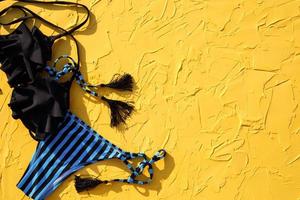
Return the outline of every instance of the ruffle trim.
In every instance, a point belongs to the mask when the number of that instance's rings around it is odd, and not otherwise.
[[[46,62],[50,60],[52,52],[51,48],[54,42],[48,37],[43,34],[39,29],[35,27],[30,31],[23,21],[14,32],[8,35],[0,36],[0,62],[2,65],[1,69],[5,72],[8,78],[8,82],[11,87],[14,87],[20,84],[25,84],[31,82],[35,80],[36,73],[42,69],[46,66]]]
[[[27,128],[31,131],[37,134],[41,134],[46,136],[48,134],[55,134],[60,123],[62,122],[69,107],[69,98],[68,87],[67,87],[51,78],[36,78],[36,80],[31,84],[15,88],[14,88],[11,99],[9,105],[12,110],[13,114],[13,118],[20,119]]]

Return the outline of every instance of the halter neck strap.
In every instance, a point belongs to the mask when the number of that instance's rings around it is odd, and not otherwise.
[[[87,6],[86,6],[82,4],[73,2],[65,1],[46,1],[26,0],[16,0],[17,2],[28,3],[39,5],[49,5],[70,6],[79,7],[83,9],[86,14],[84,20],[70,29],[66,30],[62,28],[43,18],[31,10],[25,7],[20,5],[14,4],[0,11],[0,17],[2,16],[10,10],[13,9],[21,10],[24,16],[7,23],[0,22],[0,25],[10,25],[33,18],[38,19],[46,24],[58,29],[63,32],[57,35],[53,36],[56,40],[57,39],[64,36],[72,34],[74,32],[79,29],[85,24],[86,24],[90,16],[90,12]]]
[[[46,24],[47,25],[59,30],[61,33],[48,37],[53,41],[54,41],[64,36],[70,36],[75,43],[76,47],[77,54],[77,58],[76,69],[79,70],[80,66],[80,60],[79,43],[75,37],[74,38],[73,33],[87,23],[90,17],[90,12],[87,6],[86,6],[82,4],[73,2],[65,1],[47,1],[27,0],[16,0],[17,2],[24,3],[29,3],[37,5],[49,5],[68,6],[72,6],[82,8],[86,14],[84,20],[78,24],[68,30],[56,25],[53,23],[43,18],[37,14],[33,11],[21,5],[17,5],[16,3],[0,11],[0,17],[4,15],[9,11],[14,9],[22,12],[23,16],[12,21],[6,23],[0,22],[0,25],[10,25],[15,24],[19,22],[25,21],[29,19],[37,19]]]

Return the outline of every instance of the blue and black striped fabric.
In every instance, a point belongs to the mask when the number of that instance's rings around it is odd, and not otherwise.
[[[74,64],[70,63],[66,63],[61,71],[57,71],[54,67],[47,66],[45,67],[45,71],[52,77],[53,77],[57,80],[58,80],[65,75],[71,72],[74,72],[76,83],[86,92],[95,97],[100,97],[100,95],[96,92],[91,89],[92,88],[97,87],[97,85],[91,85],[87,84],[79,70],[75,72],[75,71],[72,70],[75,68]],[[60,58],[71,58],[68,56],[63,56]],[[56,61],[57,63],[57,60]]]
[[[32,159],[23,176],[17,185],[26,195],[36,200],[43,200],[57,188],[69,175],[86,166],[95,162],[108,159],[117,158],[123,161],[132,173],[127,179],[115,179],[110,181],[114,181],[138,184],[146,184],[150,182],[153,176],[153,170],[152,165],[155,161],[159,160],[165,156],[165,151],[163,150],[158,151],[150,160],[144,153],[132,153],[124,151],[102,137],[89,126],[73,114],[68,112],[63,122],[61,123],[58,134],[48,136],[44,141],[40,141],[34,154]],[[149,179],[145,181],[141,181],[134,179],[141,174],[146,166],[148,166],[148,171],[150,175]],[[143,158],[143,161],[135,168],[127,161],[137,157]]]

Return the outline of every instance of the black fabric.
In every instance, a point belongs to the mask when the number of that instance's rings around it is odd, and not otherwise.
[[[69,90],[74,77],[64,83],[60,83],[56,80],[50,77],[45,77],[41,75],[48,61],[50,61],[52,56],[52,47],[55,40],[64,36],[69,35],[76,43],[78,59],[77,68],[79,70],[79,58],[78,43],[74,36],[70,34],[86,23],[89,17],[89,11],[86,6],[77,3],[60,1],[45,2],[22,0],[17,0],[21,2],[43,4],[51,3],[51,4],[79,6],[87,10],[87,17],[80,23],[69,30],[66,30],[46,20],[27,8],[19,5],[14,4],[0,11],[0,16],[4,15],[11,10],[18,10],[23,12],[24,16],[7,23],[0,22],[0,25],[9,25],[21,22],[21,24],[11,33],[7,35],[0,35],[0,56],[1,70],[5,72],[10,86],[14,88],[9,106],[12,110],[13,118],[20,119],[29,130],[32,137],[36,140],[43,140],[47,134],[55,134],[66,113],[69,108]],[[63,33],[52,36],[47,36],[41,32],[35,25],[31,30],[26,26],[26,20],[32,18],[38,19]]]
[[[84,90],[107,103],[111,111],[111,126],[117,126],[120,124],[125,124],[125,120],[130,117],[134,108],[132,104],[122,101],[109,99],[90,89],[93,85],[82,83],[83,78],[77,77],[80,73],[79,69],[80,65],[79,46],[78,42],[72,33],[83,25],[88,21],[90,14],[89,10],[85,5],[66,1],[46,1],[24,0],[17,0],[18,2],[40,4],[50,4],[66,6],[75,6],[82,9],[86,12],[86,17],[76,25],[66,30],[46,20],[31,10],[21,5],[14,4],[0,11],[0,18],[11,11],[21,11],[23,15],[15,20],[8,22],[3,22],[0,19],[0,25],[11,25],[21,22],[17,29],[10,34],[0,36],[0,56],[1,70],[5,72],[7,76],[9,85],[14,88],[12,99],[10,105],[15,119],[21,119],[24,124],[29,130],[31,136],[36,140],[43,140],[46,134],[55,133],[60,121],[69,108],[68,101],[69,103],[68,94],[72,81],[76,79]],[[73,73],[70,79],[65,83],[59,84],[56,79],[42,78],[41,74],[47,67],[47,62],[51,60],[52,54],[52,48],[54,41],[64,36],[69,36],[75,41],[77,53],[77,60],[71,70]],[[123,91],[133,91],[133,79],[131,75],[126,74],[123,76],[119,76],[108,84],[99,84],[98,87],[106,87],[116,89]],[[26,25],[26,21],[30,19],[37,19],[60,32],[59,34],[51,36],[45,36],[36,26],[30,30]],[[59,117],[52,113],[60,112]],[[52,92],[57,88],[57,93]],[[57,110],[53,112],[54,106]],[[59,95],[60,97],[54,96]]]
[[[18,87],[13,90],[12,97],[9,105],[12,110],[14,119],[18,119],[22,120],[23,124],[30,130],[36,133],[40,140],[44,139],[47,134],[54,134],[56,133],[60,123],[63,121],[65,115],[68,110],[69,104],[69,95],[67,83],[59,83],[51,78],[37,78],[33,83]]]
[[[35,133],[34,139],[39,140],[43,140],[47,134],[56,133],[58,126],[68,109],[69,93],[69,81],[64,84],[60,84],[56,81],[50,78],[43,78],[39,75],[46,66],[47,61],[51,61],[52,49],[54,38],[45,36],[37,27],[33,27],[30,31],[24,20],[11,34],[0,36],[0,61],[2,65],[1,69],[5,72],[10,86],[14,88],[9,106],[11,107],[14,119],[20,119],[23,123],[30,131]]]
[[[45,36],[37,27],[33,27],[32,31],[29,30],[25,24],[25,22],[22,22],[15,31],[8,35],[0,36],[0,62],[2,65],[1,70],[5,72],[7,76],[9,85],[12,87],[16,87],[19,85],[23,85],[34,81],[36,76],[37,72],[42,70],[46,66],[46,62],[51,59],[53,40],[49,37]]]
[[[16,0],[19,2],[28,3],[32,3],[36,5],[52,4],[55,5],[74,6],[83,8],[86,14],[84,20],[69,30],[66,30],[43,18],[31,10],[23,6],[14,4],[0,11],[0,16],[4,15],[11,10],[18,10],[22,12],[24,16],[21,17],[8,23],[0,22],[0,25],[10,25],[22,22],[17,29],[10,34],[0,36],[0,62],[2,65],[1,69],[8,75],[8,82],[11,87],[14,87],[19,84],[25,84],[34,80],[34,77],[38,70],[45,67],[46,61],[51,60],[51,49],[54,41],[64,36],[70,36],[75,42],[77,53],[77,70],[79,70],[80,61],[79,50],[79,45],[77,39],[71,34],[75,31],[82,27],[88,20],[90,16],[90,10],[83,4],[65,1],[46,1],[24,0]],[[58,30],[62,33],[48,37],[41,32],[36,26],[30,31],[25,24],[26,20],[33,18],[37,19],[49,26]],[[16,52],[18,56],[15,55]]]

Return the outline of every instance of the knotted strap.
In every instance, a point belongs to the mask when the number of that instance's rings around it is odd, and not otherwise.
[[[163,159],[166,155],[166,150],[162,149],[155,153],[155,154],[150,160],[146,158],[148,157],[143,153],[131,153],[125,152],[127,153],[121,154],[118,158],[122,160],[130,171],[131,171],[131,175],[126,179],[101,180],[95,178],[84,176],[83,177],[79,176],[75,176],[75,185],[77,192],[81,192],[87,189],[96,187],[97,185],[102,184],[106,184],[112,182],[120,182],[132,184],[136,184],[143,185],[148,184],[152,181],[153,177],[153,164],[157,161]],[[137,180],[136,178],[143,173],[144,169],[148,166],[148,170],[149,176],[148,180]],[[130,162],[128,161],[135,158],[144,158],[144,160],[138,164],[138,165],[135,169]]]
[[[102,84],[92,85],[87,83],[84,79],[81,73],[76,66],[76,62],[68,55],[63,55],[56,59],[53,67],[48,66],[44,68],[48,73],[51,76],[58,80],[65,75],[69,73],[73,73],[71,80],[75,79],[77,84],[86,92],[95,97],[104,101],[109,107],[111,111],[111,127],[115,127],[121,124],[125,124],[126,119],[129,118],[135,107],[129,102],[125,102],[117,100],[108,99],[94,90],[96,88],[106,87],[123,91],[132,91],[133,85],[133,80],[132,76],[128,74],[122,75],[117,78],[112,80],[109,84]],[[67,59],[72,62],[70,62],[64,65],[62,71],[57,71],[56,64],[62,59]]]
[[[84,79],[80,71],[75,69],[77,68],[74,66],[76,65],[72,64],[76,62],[70,57],[68,56],[62,56],[55,60],[55,62],[54,67],[46,66],[45,69],[48,74],[53,77],[57,80],[61,79],[61,78],[69,73],[73,72],[76,82],[81,88],[83,90],[91,95],[95,97],[102,97],[99,93],[89,88],[95,87],[97,87],[96,86],[88,84]],[[64,65],[61,71],[58,71],[55,67],[56,64],[59,59],[61,59],[62,58],[67,58],[71,60],[72,62],[73,63],[68,63]]]
[[[138,184],[142,185],[147,184],[151,182],[153,178],[153,167],[152,165],[159,160],[163,159],[166,155],[166,151],[163,149],[162,149],[155,153],[155,154],[150,160],[146,158],[148,157],[143,153],[134,154],[130,153],[129,155],[123,156],[122,155],[121,159],[126,165],[131,172],[132,172],[128,179],[116,179],[112,180],[112,181],[132,183],[134,184]],[[144,170],[148,165],[148,167],[149,179],[144,181],[139,180],[135,179],[140,175],[141,175]],[[144,160],[140,162],[136,168],[133,167],[131,163],[128,162],[128,160],[136,158],[138,158],[140,157],[144,158]]]

